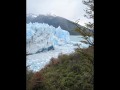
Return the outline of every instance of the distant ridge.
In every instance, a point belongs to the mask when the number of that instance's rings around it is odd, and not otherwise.
[[[42,23],[46,23],[55,27],[56,29],[59,25],[62,29],[69,31],[71,35],[79,35],[79,33],[75,31],[76,27],[77,27],[74,22],[71,21],[62,17],[54,15],[48,15],[50,14],[46,15],[39,15],[31,14],[27,14],[27,23],[31,23],[29,22],[34,23],[35,22]],[[79,27],[83,28],[84,27],[78,24]]]

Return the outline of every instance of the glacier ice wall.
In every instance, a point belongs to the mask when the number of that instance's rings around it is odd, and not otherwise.
[[[63,45],[69,43],[70,43],[70,36],[69,32],[62,29],[61,29],[60,25],[58,28],[56,28],[52,26],[47,25],[49,24],[39,23],[35,22],[37,23],[31,23],[27,24],[27,37],[26,35],[27,43],[26,41],[27,45],[26,43],[27,47],[27,54],[33,53],[40,52],[44,50],[45,52],[45,50],[54,49],[54,46],[57,45]]]

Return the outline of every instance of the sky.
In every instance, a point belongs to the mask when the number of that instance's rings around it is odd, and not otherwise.
[[[86,6],[82,3],[82,0],[27,0],[27,14],[31,13],[34,14],[39,15],[37,14],[42,14],[46,15],[49,14],[63,17],[67,19],[75,22],[76,21],[79,19],[80,19],[79,24],[84,26],[85,24],[83,23],[86,23],[90,21],[93,21],[84,17]]]

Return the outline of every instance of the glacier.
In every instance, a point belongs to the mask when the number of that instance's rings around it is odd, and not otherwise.
[[[43,24],[39,23],[30,23],[28,24],[27,25],[27,53],[35,53],[41,51],[49,50],[50,49],[54,49],[54,46],[57,45],[61,45],[65,44],[70,43],[70,39],[69,37],[70,35],[68,31],[62,30],[60,26],[57,28],[56,28],[52,26],[50,26],[47,24],[41,23]]]
[[[61,29],[60,25],[58,28],[56,28],[54,27],[44,23],[39,23],[35,22],[37,23],[28,23],[26,28],[27,31],[25,32],[27,33],[26,40],[26,49],[27,57],[26,55],[27,61],[26,66],[30,66],[29,67],[30,70],[37,71],[43,68],[44,68],[45,65],[49,63],[49,62],[52,57],[56,58],[61,54],[69,54],[74,52],[76,47],[77,48],[78,48],[78,44],[81,48],[85,48],[89,47],[89,44],[86,44],[79,41],[85,41],[85,40],[82,36],[78,35],[80,36],[71,36],[68,31]]]

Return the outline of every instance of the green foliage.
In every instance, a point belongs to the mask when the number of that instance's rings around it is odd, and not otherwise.
[[[93,75],[94,71],[93,66],[94,65],[93,60],[93,54],[94,52],[93,47],[89,47],[88,49],[79,49],[81,48],[76,49],[76,52],[69,55],[61,55],[57,58],[52,58],[49,64],[44,67],[46,68],[44,68],[38,72],[34,73],[34,76],[33,74],[29,83],[29,87],[27,84],[27,90],[93,90]],[[27,78],[29,76],[28,74]],[[40,83],[37,83],[38,82]]]
[[[94,0],[83,0],[83,5],[84,3],[87,7],[85,11],[86,13],[84,16],[89,19],[94,19]],[[86,27],[91,28],[89,29],[94,29],[94,23],[88,22],[90,23],[86,23]]]
[[[30,90],[31,86],[30,87],[30,82],[34,74],[33,72],[27,69],[26,72],[26,77],[27,75],[26,80],[26,85],[27,85],[26,89],[29,90]]]
[[[86,28],[82,28],[78,27],[74,30],[79,33],[84,37],[89,36],[93,36],[93,33],[91,32],[86,31]]]
[[[87,7],[87,9],[85,11],[87,15],[84,16],[88,18],[90,19],[92,18],[93,20],[94,17],[94,13],[93,15],[94,11],[94,0],[83,0],[83,5],[84,3]]]
[[[87,42],[84,42],[90,44],[92,46],[94,46],[94,42],[92,42],[89,38],[89,37],[93,37],[94,39],[94,33],[92,32],[87,32],[85,28],[82,28],[82,29],[79,27],[78,27],[74,30],[79,33],[80,33]]]

